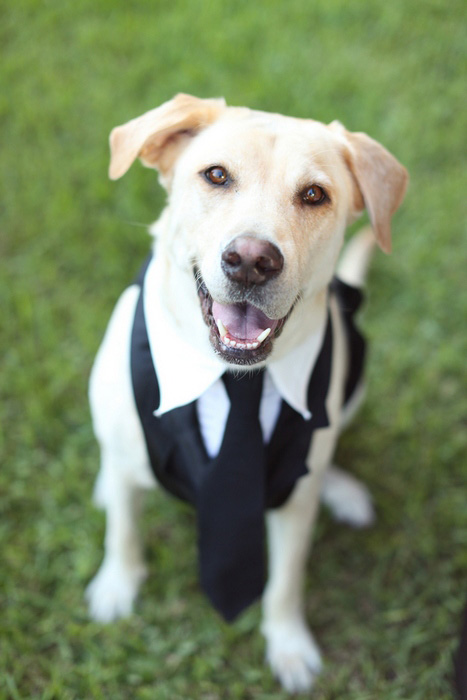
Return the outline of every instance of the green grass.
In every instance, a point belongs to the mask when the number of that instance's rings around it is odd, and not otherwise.
[[[117,184],[106,180],[109,129],[184,90],[202,96],[225,95],[229,102],[327,121],[338,118],[351,129],[366,131],[393,151],[411,172],[411,186],[405,204],[394,220],[394,253],[389,259],[379,253],[372,268],[363,324],[372,341],[367,402],[355,425],[340,443],[338,460],[370,484],[379,518],[372,531],[354,533],[334,523],[323,513],[308,570],[307,610],[327,663],[313,696],[317,700],[442,700],[451,697],[451,656],[458,631],[467,571],[466,440],[462,386],[465,375],[466,249],[462,242],[467,184],[462,153],[467,124],[463,118],[466,64],[462,2],[441,0],[376,2],[245,0],[230,3],[171,0],[147,2],[3,0],[0,4],[0,126],[1,130],[0,279],[1,318],[0,443],[0,535],[1,541],[0,698],[259,699],[285,698],[263,664],[263,643],[257,631],[260,610],[252,608],[231,628],[219,621],[197,589],[193,513],[160,494],[150,497],[145,519],[150,576],[133,617],[105,628],[89,621],[82,595],[101,558],[104,519],[91,505],[90,494],[99,459],[87,409],[86,388],[90,367],[115,299],[137,269],[149,245],[143,226],[156,217],[164,198],[153,173],[137,166]]]

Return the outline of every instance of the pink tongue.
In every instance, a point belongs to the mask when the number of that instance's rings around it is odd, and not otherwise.
[[[227,328],[229,336],[240,340],[253,341],[267,328],[271,328],[273,332],[279,321],[268,318],[265,314],[255,307],[248,304],[236,305],[224,305],[213,301],[212,308],[212,313],[215,321],[221,320],[224,326]]]

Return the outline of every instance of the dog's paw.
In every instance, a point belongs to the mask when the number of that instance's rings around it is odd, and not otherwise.
[[[139,588],[146,575],[146,571],[143,565],[128,567],[112,561],[104,561],[97,574],[87,587],[85,595],[89,605],[90,616],[97,622],[108,623],[118,618],[127,617],[132,613],[133,605],[138,593]]]
[[[365,485],[349,474],[337,467],[331,465],[325,474],[321,496],[322,502],[329,507],[334,518],[339,521],[344,522],[356,528],[363,528],[371,526],[375,520],[375,513],[370,492]]]
[[[266,659],[274,675],[279,681],[285,690],[290,693],[305,692],[311,688],[322,667],[321,655],[311,633],[301,621],[291,623],[279,623],[263,625],[262,631],[266,639]]]

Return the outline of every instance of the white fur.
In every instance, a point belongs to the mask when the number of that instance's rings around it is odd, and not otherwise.
[[[401,183],[393,197],[386,186],[383,211],[378,210],[378,184],[366,170],[373,159],[397,181],[399,164],[380,146],[363,135],[352,136],[339,125],[326,126],[310,120],[301,120],[228,107],[220,100],[199,100],[184,95],[113,131],[111,177],[120,177],[138,155],[149,165],[158,168],[169,191],[169,203],[153,230],[158,239],[158,255],[164,256],[164,302],[174,318],[199,347],[205,346],[206,329],[202,320],[190,263],[196,259],[211,293],[220,303],[229,303],[228,290],[219,265],[219,255],[226,243],[245,231],[274,242],[283,252],[287,266],[261,301],[262,310],[274,319],[284,315],[299,292],[301,299],[274,345],[273,357],[283,357],[316,328],[326,301],[326,287],[333,273],[346,226],[364,205],[357,181],[372,204],[371,214],[387,248],[388,219],[400,200]],[[264,595],[262,631],[266,640],[266,657],[274,673],[288,692],[307,691],[321,668],[321,656],[305,619],[303,595],[305,564],[321,497],[337,518],[359,527],[372,523],[374,515],[368,491],[356,480],[335,467],[329,467],[342,424],[341,405],[346,364],[345,345],[338,308],[331,303],[334,332],[332,375],[327,407],[331,427],[316,431],[307,461],[311,473],[300,479],[286,504],[267,514],[269,553],[269,578]],[[92,618],[104,622],[130,615],[140,585],[146,574],[137,527],[139,493],[155,486],[132,392],[129,356],[132,322],[139,289],[133,286],[126,290],[116,306],[94,365],[90,383],[90,399],[95,432],[101,447],[101,468],[95,487],[95,500],[106,512],[105,556],[100,569],[86,591]],[[332,190],[332,205],[323,210],[305,210],[296,196],[297,183],[319,182]],[[219,162],[225,162],[237,176],[236,189],[222,193],[208,188],[199,175],[200,169]],[[342,265],[348,279],[362,283],[369,253],[368,236],[353,244],[352,255]]]
[[[330,466],[326,471],[322,487],[321,500],[331,511],[334,518],[357,528],[369,527],[374,523],[375,515],[370,492],[363,484],[354,477],[336,466]]]

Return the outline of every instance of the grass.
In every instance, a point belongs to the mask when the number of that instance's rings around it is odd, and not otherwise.
[[[173,0],[146,2],[4,0],[0,5],[0,122],[2,138],[0,228],[1,368],[0,397],[0,531],[1,545],[0,698],[117,698],[274,700],[285,697],[263,665],[263,643],[257,631],[260,610],[252,608],[231,628],[219,621],[197,589],[192,512],[160,494],[150,498],[145,518],[150,576],[133,617],[105,628],[89,621],[83,599],[84,588],[100,562],[104,520],[91,506],[90,494],[99,459],[87,409],[86,386],[90,367],[115,299],[136,271],[149,245],[143,226],[155,218],[164,200],[153,173],[136,166],[117,184],[106,180],[109,129],[183,90],[200,96],[225,95],[229,102],[329,121],[338,117],[349,129],[366,131],[393,151],[410,170],[412,188],[394,223],[394,252],[390,259],[378,254],[372,269],[363,324],[373,343],[369,367],[369,396],[363,412],[339,446],[339,461],[367,481],[374,495],[379,521],[371,531],[355,533],[333,523],[325,513],[320,520],[307,582],[308,613],[327,662],[313,695],[316,700],[442,700],[451,697],[451,658],[459,628],[467,568],[467,545],[465,397],[462,392],[465,368],[466,255],[462,240],[466,180],[463,168],[465,48],[462,2],[437,0],[352,3],[336,0],[311,4],[296,0],[223,3]]]

